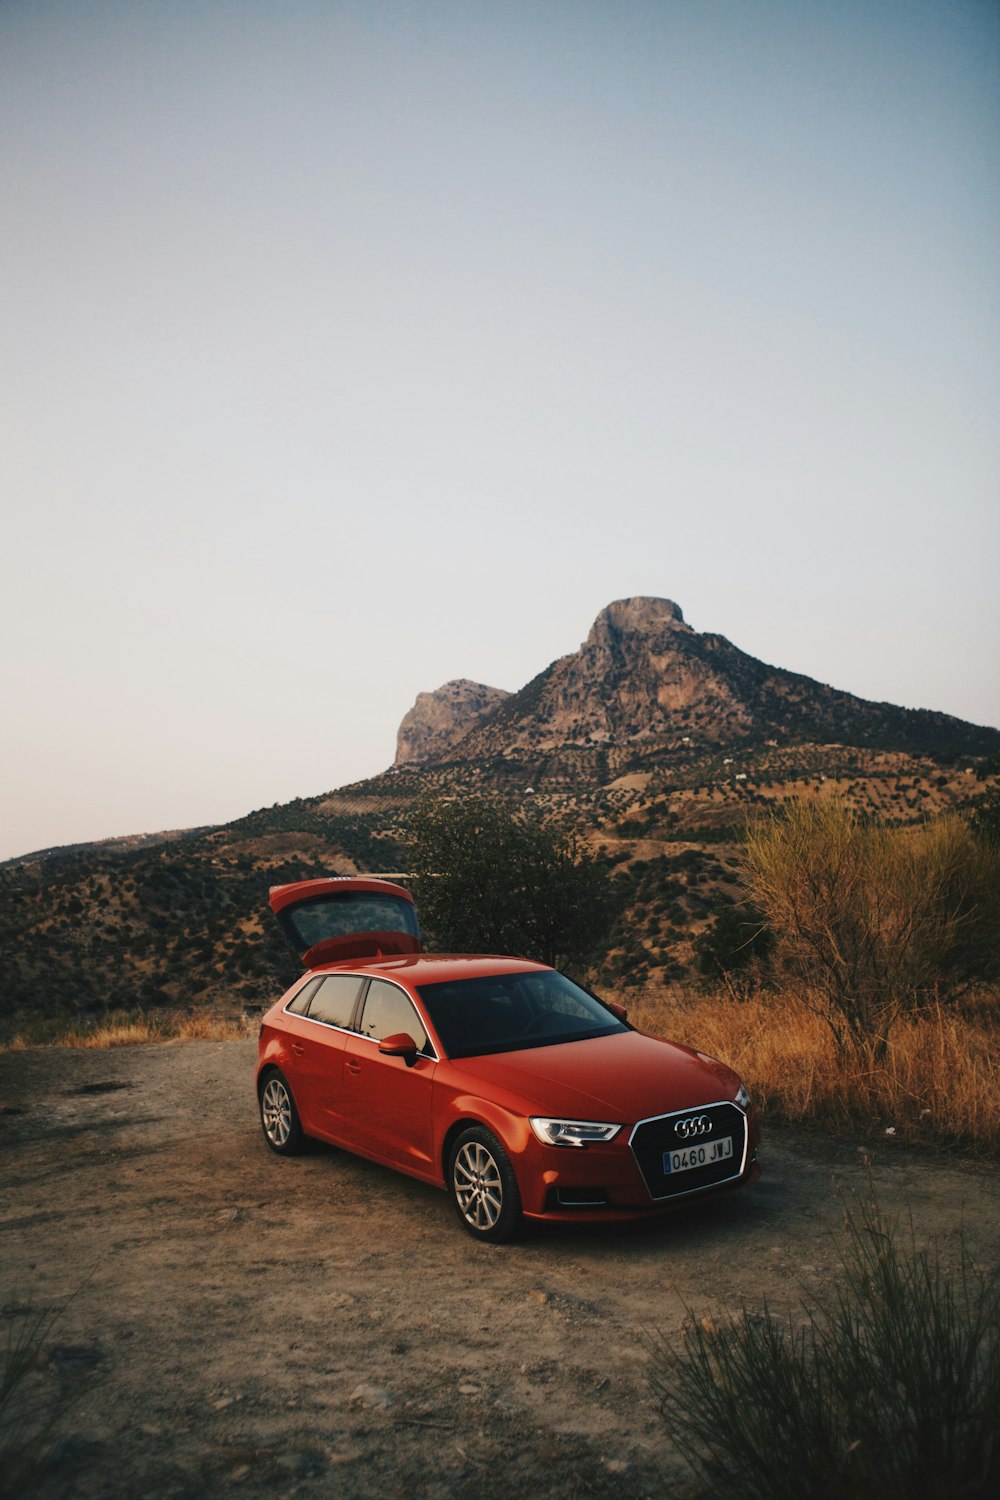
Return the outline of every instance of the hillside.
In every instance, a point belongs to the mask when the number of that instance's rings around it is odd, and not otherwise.
[[[692,937],[704,926],[718,894],[735,894],[736,842],[747,815],[791,797],[841,797],[872,816],[903,823],[998,795],[1000,733],[938,714],[871,703],[757,662],[720,638],[693,632],[670,601],[629,600],[603,610],[580,652],[560,659],[518,693],[485,702],[470,683],[452,694],[451,736],[462,704],[471,705],[470,727],[419,762],[409,761],[353,786],[253,813],[230,824],[132,848],[126,840],[33,856],[0,867],[0,1035],[116,1008],[217,1008],[232,1012],[270,1000],[297,972],[266,907],[268,885],[315,874],[404,868],[409,811],[418,799],[498,793],[575,824],[615,867],[624,912],[597,978],[603,983],[651,985],[689,972]]]

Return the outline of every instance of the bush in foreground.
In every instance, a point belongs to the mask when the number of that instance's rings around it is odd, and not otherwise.
[[[675,1442],[711,1492],[741,1500],[965,1500],[982,1500],[1000,1493],[1000,1281],[971,1264],[963,1245],[956,1274],[949,1275],[936,1252],[916,1249],[911,1232],[905,1245],[885,1222],[873,1197],[848,1218],[849,1241],[839,1288],[807,1305],[804,1322],[792,1329],[765,1307],[759,1316],[746,1311],[724,1323],[691,1319],[682,1348],[673,1350],[662,1337],[654,1340],[652,1382]]]
[[[51,1337],[66,1310],[66,1301],[49,1308],[37,1308],[28,1303],[21,1305],[13,1298],[0,1311],[5,1327],[0,1350],[0,1500],[22,1500],[33,1492],[51,1456],[55,1430],[62,1419],[99,1377],[99,1372],[88,1366],[59,1374],[48,1357]]]

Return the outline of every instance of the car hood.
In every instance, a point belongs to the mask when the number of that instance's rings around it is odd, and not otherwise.
[[[590,1116],[626,1123],[734,1097],[740,1082],[738,1075],[725,1065],[684,1046],[633,1030],[602,1037],[455,1061],[456,1070],[475,1079],[500,1085],[523,1098],[528,1112],[586,1118]]]

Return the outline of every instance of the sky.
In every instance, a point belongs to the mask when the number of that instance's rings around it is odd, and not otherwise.
[[[462,0],[120,0],[0,0],[0,859],[57,844],[216,822],[373,775],[393,762],[397,724],[419,693],[461,676],[512,690],[579,645],[608,601],[643,593],[676,600],[695,629],[719,632],[753,655],[860,695],[1000,726],[1000,7],[980,0]]]

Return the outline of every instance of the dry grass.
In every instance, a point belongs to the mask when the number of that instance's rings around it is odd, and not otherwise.
[[[68,1047],[84,1049],[105,1049],[114,1047],[172,1040],[212,1040],[221,1041],[243,1039],[256,1033],[257,1023],[244,1017],[235,1019],[205,1012],[193,1015],[153,1016],[125,1013],[113,1013],[97,1024],[89,1026],[70,1026],[42,1037],[20,1032],[0,1046],[2,1051],[17,1051],[38,1045]]]
[[[773,1118],[795,1121],[812,1120],[829,1126],[870,1125],[894,1129],[898,1138],[955,1142],[985,1153],[1000,1152],[1000,993],[985,992],[962,1005],[934,1006],[917,1017],[900,1019],[892,1029],[885,1061],[877,1063],[862,1052],[839,1058],[828,1026],[789,995],[761,993],[736,1003],[725,993],[696,995],[665,991],[619,998],[628,1006],[631,1020],[645,1030],[671,1037],[722,1059],[743,1076],[760,1107]]]
[[[849,1052],[871,1048],[881,1061],[898,1018],[913,1011],[929,991],[956,989],[971,976],[997,975],[999,960],[996,917],[1000,904],[1000,850],[975,836],[968,822],[955,812],[907,829],[867,822],[845,803],[831,800],[825,803],[793,803],[749,825],[742,858],[746,889],[775,937],[777,964],[809,998]]]

